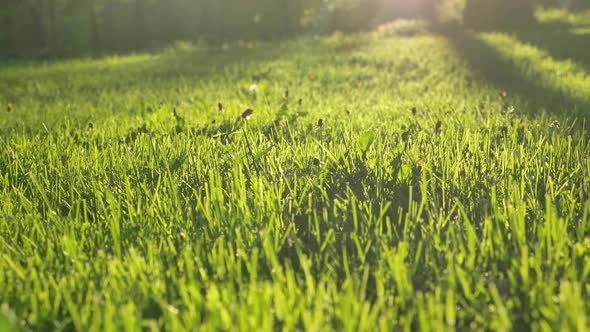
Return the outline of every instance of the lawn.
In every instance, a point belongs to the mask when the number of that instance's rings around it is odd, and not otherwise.
[[[590,147],[586,119],[590,111],[590,17],[550,11],[540,13],[540,26],[514,32],[477,34],[450,29],[430,30],[418,22],[397,22],[370,32],[268,43],[231,43],[219,48],[181,42],[159,52],[43,62],[0,62],[0,292],[0,330],[116,331],[165,330],[229,330],[245,331],[296,330],[383,331],[402,330],[583,330],[590,327]]]

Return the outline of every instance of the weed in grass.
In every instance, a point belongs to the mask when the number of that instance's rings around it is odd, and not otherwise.
[[[318,128],[323,128],[324,123],[323,119],[320,118],[317,123],[316,126]]]
[[[243,120],[249,120],[252,115],[253,115],[254,111],[251,109],[247,109],[241,114],[240,119]]]

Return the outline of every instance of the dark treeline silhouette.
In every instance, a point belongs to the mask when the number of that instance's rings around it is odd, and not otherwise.
[[[128,51],[155,46],[178,40],[204,40],[215,43],[231,40],[275,39],[289,37],[303,33],[323,33],[336,30],[347,32],[367,28],[378,19],[388,19],[400,16],[421,17],[432,16],[437,0],[216,0],[0,0],[0,57],[40,57],[108,51]]]
[[[303,33],[324,33],[337,30],[347,32],[363,29],[381,21],[402,17],[417,18],[436,21],[438,5],[446,0],[209,0],[0,0],[0,57],[39,57],[72,55],[108,51],[129,51],[148,48],[179,40],[204,40],[216,44],[229,40],[262,40],[286,38]],[[547,5],[563,2],[559,0],[466,0],[465,23],[474,28],[492,28],[531,20],[533,1]],[[590,0],[569,0],[573,8],[583,8]]]

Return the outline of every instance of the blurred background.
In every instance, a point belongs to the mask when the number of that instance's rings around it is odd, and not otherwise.
[[[518,26],[535,24],[534,10],[536,6],[561,8],[565,10],[577,11],[590,8],[590,0],[0,0],[0,58],[44,58],[108,52],[125,52],[159,47],[175,41],[202,41],[213,44],[236,40],[268,40],[289,38],[303,34],[324,34],[339,31],[347,33],[370,28],[382,23],[400,18],[422,19],[434,24],[457,23],[470,29],[483,30],[508,29]]]

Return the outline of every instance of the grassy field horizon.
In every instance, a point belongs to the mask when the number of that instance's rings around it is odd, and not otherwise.
[[[71,331],[208,330],[340,330],[344,331],[405,330],[585,330],[590,328],[590,148],[587,119],[590,112],[590,15],[550,10],[538,12],[539,25],[510,32],[480,33],[447,29],[432,30],[419,21],[397,21],[367,32],[303,38],[280,42],[240,42],[218,47],[178,43],[158,52],[41,62],[20,61],[0,62],[0,301],[0,331],[41,330]]]

